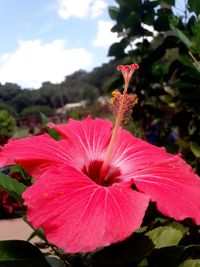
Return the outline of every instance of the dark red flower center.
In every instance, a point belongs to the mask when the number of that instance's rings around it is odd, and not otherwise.
[[[103,163],[104,162],[99,160],[95,160],[89,163],[91,164],[87,165],[87,166],[85,165],[82,170],[85,175],[86,175],[96,183],[102,186],[108,187],[115,183],[120,182],[120,178],[121,173],[120,169],[113,166],[109,166],[108,170],[104,178],[105,179],[100,179],[100,171]]]

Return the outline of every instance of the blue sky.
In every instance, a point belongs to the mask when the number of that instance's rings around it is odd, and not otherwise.
[[[108,5],[116,5],[115,0],[15,0],[0,0],[0,25],[1,31],[0,54],[0,81],[3,85],[6,82],[16,82],[24,88],[27,87],[38,88],[43,82],[48,80],[55,83],[62,81],[65,76],[81,68],[82,69],[90,70],[94,67],[99,66],[104,62],[108,61],[107,54],[109,46],[116,41],[117,36],[109,31],[113,23],[110,19],[108,13]]]
[[[0,83],[11,82],[19,84],[23,88],[39,88],[44,81],[50,81],[54,83],[58,83],[62,81],[66,75],[70,74],[79,69],[91,70],[96,67],[109,60],[107,56],[109,46],[117,40],[116,34],[111,33],[110,29],[114,23],[108,16],[108,5],[117,5],[114,0],[0,0],[0,28],[1,32],[0,51]],[[179,5],[185,0],[179,0]]]

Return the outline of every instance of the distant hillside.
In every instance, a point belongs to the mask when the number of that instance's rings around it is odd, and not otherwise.
[[[67,103],[71,103],[83,100],[88,100],[86,101],[93,102],[99,96],[107,93],[113,83],[113,80],[118,79],[119,75],[116,71],[117,61],[111,61],[108,63],[104,64],[100,67],[94,68],[92,72],[87,72],[83,70],[80,70],[70,75],[65,77],[64,81],[58,84],[54,84],[47,81],[42,84],[41,88],[35,90],[28,88],[23,90],[19,85],[11,83],[0,84],[0,109],[4,109],[9,111],[14,117],[24,116],[36,112],[40,111],[48,115],[52,115],[55,109],[61,107]]]

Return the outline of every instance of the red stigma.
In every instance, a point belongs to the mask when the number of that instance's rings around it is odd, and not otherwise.
[[[132,64],[131,67],[131,69],[135,70],[139,69],[139,65],[137,64]]]
[[[123,69],[123,65],[118,65],[117,68],[117,70],[122,70]]]
[[[129,65],[125,65],[124,68],[124,70],[130,70],[131,68],[131,66]]]
[[[132,75],[136,69],[137,70],[139,67],[139,65],[137,64],[132,64],[130,65],[119,65],[117,66],[117,70],[121,71],[125,81],[129,83],[130,79],[131,79]]]
[[[133,64],[129,65],[119,65],[117,66],[117,70],[122,71],[122,72],[125,71],[134,70],[132,71],[139,69],[139,65],[137,64]]]

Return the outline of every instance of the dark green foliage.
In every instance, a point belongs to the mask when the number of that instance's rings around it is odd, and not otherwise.
[[[152,254],[148,257],[148,267],[158,267],[156,266],[163,267],[178,267],[178,266],[180,262],[180,257],[183,252],[183,247],[173,246],[171,247],[162,248],[154,250]]]
[[[1,85],[0,83],[0,100],[1,98],[4,102],[8,102],[20,93],[21,89],[19,85],[10,83],[5,83],[5,85]]]
[[[193,12],[198,16],[200,12],[200,2],[195,0],[188,0],[188,5],[190,13],[191,12]]]
[[[37,247],[25,241],[17,240],[11,240],[9,241],[0,241],[0,266],[3,267],[36,267],[34,266],[41,267],[50,267],[50,265],[46,260],[43,254],[41,253]]]
[[[157,145],[166,147],[169,151],[174,153],[181,152],[186,160],[200,173],[200,162],[199,158],[200,138],[200,109],[199,107],[200,95],[200,22],[198,16],[200,9],[199,1],[191,0],[184,8],[181,16],[174,15],[172,7],[176,2],[172,0],[157,1],[143,0],[131,1],[120,0],[115,2],[119,5],[110,9],[111,17],[115,22],[114,31],[123,36],[122,41],[111,46],[109,51],[109,55],[121,60],[121,64],[128,64],[136,62],[140,65],[140,69],[135,73],[134,89],[139,97],[139,104],[134,110],[133,117],[142,124],[145,131],[147,140]],[[143,40],[137,43],[135,48],[130,49],[132,42],[141,36]],[[143,26],[145,24],[151,26],[158,32],[153,36],[150,29]],[[112,89],[116,84],[120,84],[123,81],[115,79]],[[146,37],[152,35],[154,39],[150,42]],[[194,13],[189,15],[189,11]]]
[[[53,116],[54,114],[54,110],[52,109],[47,105],[32,105],[32,106],[24,108],[22,112],[20,114],[21,116],[25,116],[38,115],[38,117],[40,112],[41,112],[48,116]]]
[[[157,11],[157,16],[158,16],[156,20],[154,22],[154,27],[156,31],[166,31],[170,30],[170,17],[171,17],[173,13],[172,13],[171,9],[166,8],[162,8]]]
[[[153,251],[154,246],[151,240],[146,236],[142,234],[138,233],[134,233],[131,237],[128,238],[124,241],[119,243],[103,249],[97,252],[92,255],[93,266],[98,267],[127,266],[127,267],[140,262],[140,261],[148,255]]]

